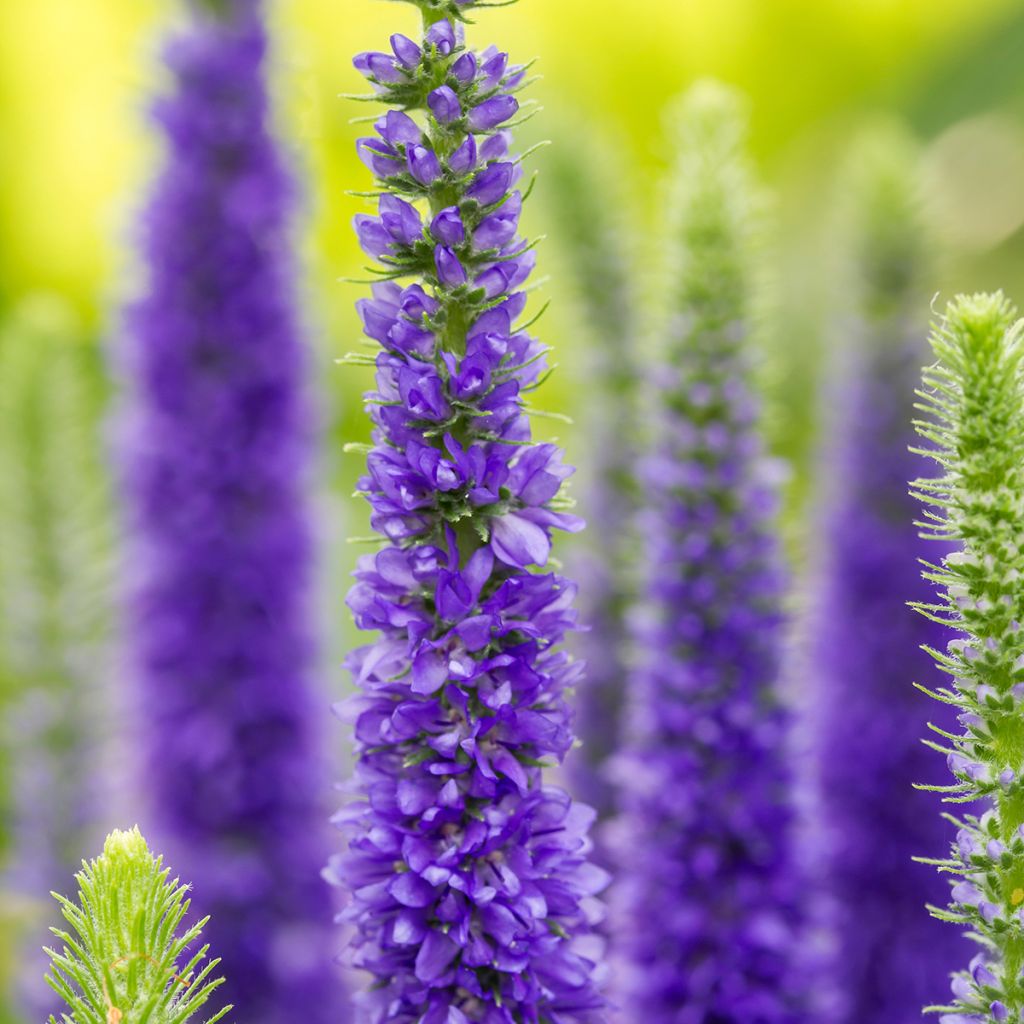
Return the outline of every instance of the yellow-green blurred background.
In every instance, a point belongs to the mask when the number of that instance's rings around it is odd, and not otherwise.
[[[863,125],[885,114],[903,120],[923,145],[921,187],[928,224],[940,253],[933,290],[947,298],[956,290],[1001,288],[1024,302],[1024,12],[1017,0],[631,0],[522,0],[513,7],[481,13],[471,32],[474,44],[500,43],[517,61],[537,56],[542,79],[531,92],[545,109],[523,132],[526,143],[545,139],[599,161],[624,226],[641,296],[658,258],[661,180],[671,161],[663,125],[664,106],[695,79],[712,75],[743,89],[751,99],[751,147],[758,169],[772,192],[771,286],[762,343],[772,445],[791,462],[788,527],[796,557],[802,554],[801,502],[811,491],[821,366],[836,337],[830,276],[843,244],[833,220],[845,151]],[[161,33],[183,17],[180,5],[165,0],[6,0],[0,3],[0,323],[32,294],[46,292],[65,299],[80,322],[82,343],[114,344],[119,304],[140,278],[131,243],[132,220],[161,154],[146,121],[146,101],[163,84],[158,59]],[[359,397],[369,381],[365,371],[334,364],[358,339],[353,303],[366,289],[338,281],[361,273],[350,220],[366,203],[345,193],[368,187],[369,175],[354,155],[354,139],[367,129],[349,122],[368,111],[338,95],[366,90],[350,61],[358,50],[386,48],[390,32],[416,33],[417,14],[409,5],[371,0],[279,0],[273,9],[278,120],[305,195],[302,223],[301,293],[318,363],[317,383],[329,441],[319,462],[324,498],[325,632],[330,690],[343,686],[337,663],[351,635],[340,592],[355,550],[343,544],[347,534],[366,534],[365,513],[347,498],[359,471],[359,456],[341,456],[341,443],[367,434]],[[570,271],[571,254],[550,213],[559,198],[542,172],[553,151],[542,149],[533,160],[542,173],[525,223],[529,233],[549,236],[539,256],[552,311],[539,328],[561,367],[545,392],[543,405],[586,420],[588,389],[582,367],[588,341]],[[581,428],[553,425],[573,460],[586,468],[587,450]]]
[[[699,76],[716,76],[747,91],[752,99],[752,148],[763,175],[776,193],[779,249],[776,277],[785,324],[775,385],[804,407],[810,402],[806,354],[825,341],[820,326],[823,256],[833,243],[826,228],[844,146],[862,121],[880,112],[896,112],[930,147],[925,160],[934,221],[952,256],[935,290],[1003,286],[1013,295],[1024,281],[1024,242],[1017,228],[1024,217],[1024,63],[1024,13],[1012,0],[636,0],[523,0],[511,8],[480,13],[474,35],[481,42],[500,41],[517,59],[537,55],[543,79],[533,93],[546,109],[530,126],[529,135],[573,146],[571,127],[611,142],[621,163],[641,258],[652,255],[639,232],[657,216],[658,178],[668,161],[661,121],[664,103]],[[111,332],[118,302],[136,276],[130,244],[131,217],[159,153],[146,126],[145,100],[162,81],[156,59],[161,31],[182,16],[178,4],[129,0],[34,0],[0,5],[0,307],[11,306],[26,292],[51,289],[70,299],[92,332]],[[364,87],[349,61],[356,50],[384,47],[395,29],[413,33],[418,19],[413,7],[379,0],[285,0],[274,5],[279,118],[307,190],[304,294],[324,361],[348,348],[357,330],[352,307],[358,288],[336,282],[362,266],[349,223],[363,205],[344,191],[365,187],[369,177],[354,157],[351,118],[367,111],[338,97]],[[581,339],[557,276],[548,290],[556,305],[545,332],[569,368],[549,388],[548,404],[573,406],[572,350]],[[332,416],[356,431],[363,376],[332,370]],[[808,445],[796,418],[776,431],[786,454]],[[542,271],[560,269],[558,237],[542,252]],[[540,230],[545,192],[543,176],[527,227]]]
[[[714,0],[636,0],[627,6],[610,0],[523,0],[512,8],[480,14],[477,33],[509,47],[515,57],[538,55],[544,78],[535,93],[549,111],[577,117],[590,130],[614,134],[627,146],[633,188],[644,194],[662,163],[660,115],[664,102],[697,76],[714,75],[748,90],[754,101],[753,146],[770,179],[794,191],[793,200],[816,200],[844,135],[856,117],[878,108],[900,110],[916,128],[930,137],[963,118],[996,107],[1020,111],[1023,71],[1018,58],[1024,23],[1015,0]],[[175,4],[110,0],[35,0],[1,5],[0,16],[0,116],[3,128],[3,172],[0,184],[0,281],[5,302],[27,289],[55,288],[71,296],[94,323],[106,314],[128,263],[122,244],[130,210],[155,156],[143,115],[146,95],[160,79],[154,62],[161,30],[180,15]],[[339,328],[351,296],[323,284],[354,261],[348,221],[355,204],[342,191],[365,182],[349,144],[358,132],[346,122],[357,111],[337,96],[361,87],[349,60],[356,50],[381,47],[395,28],[413,31],[415,10],[376,0],[287,0],[276,5],[278,83],[285,108],[284,125],[308,174],[318,300]]]

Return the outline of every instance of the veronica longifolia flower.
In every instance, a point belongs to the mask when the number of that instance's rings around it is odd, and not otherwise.
[[[919,1021],[922,1004],[933,997],[958,962],[961,943],[955,932],[921,912],[924,904],[941,902],[945,887],[942,880],[912,858],[942,850],[947,824],[926,812],[927,797],[913,789],[913,783],[938,781],[943,768],[920,742],[930,703],[911,683],[925,680],[932,665],[920,646],[942,644],[943,627],[906,609],[907,596],[921,597],[928,587],[919,577],[917,557],[935,556],[934,545],[917,538],[906,481],[918,460],[910,451],[913,391],[923,357],[921,332],[916,323],[928,305],[922,299],[926,248],[914,194],[916,157],[906,140],[888,128],[863,139],[845,181],[853,261],[847,290],[856,304],[841,364],[832,375],[837,384],[828,459],[822,559],[810,592],[808,629],[811,661],[803,677],[813,689],[813,711],[807,722],[817,784],[809,853],[820,885],[821,921],[828,933],[830,954],[821,996],[830,1004],[829,1018],[847,1024],[876,1019],[899,1024]],[[942,707],[944,727],[954,726],[954,716]]]
[[[641,522],[646,541],[646,607],[636,626],[642,662],[629,683],[626,752],[616,760],[622,810],[613,838],[621,862],[612,932],[621,952],[619,1002],[636,1024],[803,1021],[798,960],[799,882],[791,846],[790,772],[786,744],[787,720],[779,699],[783,580],[772,522],[774,498],[759,445],[744,342],[749,322],[746,253],[751,188],[742,156],[743,121],[735,95],[708,83],[687,97],[679,122],[682,148],[676,171],[672,232],[677,246],[672,317],[667,327],[667,361],[659,380],[658,441],[643,470],[647,506]]]
[[[133,532],[133,640],[153,831],[195,882],[195,892],[212,916],[211,933],[230,973],[228,996],[249,1024],[336,1022],[340,1011],[334,971],[325,950],[330,932],[329,892],[319,875],[326,852],[320,800],[316,690],[310,678],[312,647],[305,623],[311,571],[304,475],[311,428],[305,398],[305,355],[292,295],[290,222],[294,191],[270,128],[265,76],[266,37],[259,0],[222,0],[193,6],[193,20],[167,50],[175,88],[155,109],[167,141],[167,162],[143,219],[143,244],[149,273],[144,294],[129,312],[125,355],[133,399],[124,427],[126,492]]]
[[[375,1024],[509,1024],[601,1021],[604,1003],[594,984],[596,941],[588,937],[604,875],[587,862],[592,811],[543,781],[542,766],[561,760],[574,742],[564,692],[578,681],[579,668],[558,645],[575,622],[573,585],[546,567],[554,531],[580,528],[559,492],[570,471],[553,445],[532,443],[523,401],[545,373],[545,348],[520,325],[534,255],[518,233],[520,163],[509,156],[508,124],[524,74],[497,50],[467,51],[451,3],[428,9],[423,41],[395,38],[384,68],[367,54],[354,61],[385,101],[417,115],[392,110],[376,122],[377,137],[359,144],[382,189],[380,225],[397,197],[420,211],[424,230],[379,256],[392,277],[358,305],[366,335],[378,342],[376,390],[368,399],[375,430],[361,489],[385,546],[361,561],[349,602],[360,628],[381,631],[379,640],[353,653],[349,663],[362,692],[352,703],[358,752],[355,799],[338,817],[349,837],[349,851],[334,860],[328,873],[353,893],[346,915],[357,931],[351,960],[375,979],[361,1006],[361,1020]]]
[[[938,587],[937,603],[916,605],[922,613],[952,627],[956,635],[942,650],[932,651],[939,668],[952,677],[953,687],[937,691],[938,699],[959,709],[959,729],[940,733],[934,746],[945,754],[954,784],[937,788],[949,803],[983,802],[984,813],[961,816],[949,859],[939,865],[953,880],[948,909],[932,911],[943,920],[967,927],[976,942],[963,950],[976,952],[965,971],[953,976],[952,999],[943,1022],[1020,1021],[1024,1003],[1020,956],[1024,945],[1024,743],[1024,630],[1021,535],[1024,530],[1024,341],[1014,308],[999,294],[956,298],[930,339],[938,363],[925,371],[923,398],[926,417],[917,428],[945,474],[938,480],[920,479],[912,485],[925,506],[925,536],[956,546],[954,551],[924,573]]]

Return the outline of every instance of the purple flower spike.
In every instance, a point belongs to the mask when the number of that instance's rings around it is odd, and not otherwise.
[[[1024,560],[1017,545],[1024,485],[1024,387],[1021,382],[1022,349],[1018,312],[1001,293],[960,295],[948,304],[930,339],[935,361],[926,368],[916,410],[923,416],[914,423],[939,471],[911,481],[912,492],[924,505],[925,537],[946,549],[925,562],[924,576],[939,592],[919,609],[930,617],[933,608],[950,631],[945,651],[930,650],[941,669],[953,679],[953,686],[938,697],[979,720],[960,733],[950,730],[942,740],[969,763],[948,788],[965,807],[953,821],[971,836],[970,859],[963,858],[960,839],[940,866],[943,876],[954,883],[946,920],[963,928],[977,953],[968,966],[975,976],[987,978],[980,991],[955,1000],[952,1010],[987,1021],[998,1017],[1005,1005],[1008,1018],[1019,1021],[1021,965],[1024,850],[1015,835],[1021,824],[1021,787],[1017,780],[1004,787],[999,780],[1003,770],[1020,770],[1020,750],[1006,738],[1019,736],[1024,719],[1012,696],[1024,643],[1018,624],[1021,620],[1020,576]]]
[[[515,97],[507,95],[499,95],[485,101],[471,110],[469,116],[469,124],[474,131],[489,131],[511,118],[519,110],[519,104]]]
[[[236,0],[221,5],[189,4],[191,19],[166,49],[172,87],[154,111],[166,143],[166,158],[140,225],[146,283],[126,315],[123,355],[130,404],[121,457],[131,551],[130,656],[137,688],[149,827],[177,869],[194,881],[195,905],[210,913],[209,938],[223,959],[225,999],[251,1024],[329,1024],[348,1019],[330,956],[332,907],[319,873],[326,853],[318,715],[324,699],[311,678],[315,662],[309,631],[313,563],[305,481],[312,426],[306,391],[307,358],[294,291],[292,217],[296,192],[273,134],[266,80],[267,38],[259,1]],[[400,170],[386,142],[361,139],[359,154],[382,177]],[[361,244],[376,255],[390,240],[379,222],[363,217],[358,226]],[[147,951],[125,933],[124,971],[150,968],[128,962]],[[366,64],[380,79],[391,58],[371,54]]]
[[[380,94],[403,108],[413,94],[431,113],[425,138],[382,131],[388,152],[371,152],[387,174],[379,217],[359,221],[359,233],[388,260],[397,244],[434,244],[434,266],[408,287],[383,281],[357,306],[366,335],[379,343],[375,389],[367,398],[375,433],[358,490],[366,497],[381,549],[360,559],[348,603],[358,627],[378,636],[347,659],[360,693],[343,710],[355,729],[357,762],[350,803],[336,817],[349,842],[325,873],[351,895],[343,916],[353,933],[347,961],[371,977],[359,1002],[358,1024],[605,1024],[607,1010],[597,986],[601,943],[592,932],[604,909],[596,898],[608,876],[589,862],[592,811],[546,781],[543,768],[560,762],[575,743],[566,693],[579,684],[582,668],[561,646],[576,623],[574,585],[550,569],[553,534],[583,526],[566,508],[562,485],[571,472],[553,445],[533,443],[524,397],[545,372],[545,347],[517,326],[536,257],[516,235],[522,202],[506,133],[486,137],[463,116],[480,98],[479,66],[494,59],[466,51],[447,20],[430,26],[411,82]],[[434,182],[428,236],[414,204]],[[400,153],[410,175],[389,170]]]
[[[461,117],[462,109],[457,94],[448,86],[443,86],[429,93],[428,104],[439,124],[447,125]]]
[[[637,1023],[664,1024],[681,1021],[805,1024],[810,979],[800,929],[805,888],[797,863],[787,714],[781,702],[784,585],[778,542],[773,530],[774,497],[756,434],[756,412],[745,348],[749,285],[744,259],[746,196],[739,101],[723,88],[705,85],[687,97],[681,116],[682,155],[677,166],[675,226],[682,246],[666,358],[659,382],[658,443],[643,466],[645,513],[639,523],[646,540],[644,613],[636,616],[636,649],[644,654],[628,685],[624,748],[612,767],[620,786],[621,815],[609,823],[620,872],[613,894],[612,932],[621,952],[618,999]]]
[[[955,709],[930,703],[909,681],[942,687],[922,647],[944,648],[947,629],[908,610],[906,600],[929,600],[929,585],[919,578],[919,559],[935,560],[934,544],[920,539],[914,525],[916,508],[905,484],[920,462],[911,452],[914,388],[927,355],[923,340],[927,268],[916,204],[916,167],[906,142],[887,133],[863,141],[842,191],[852,197],[849,249],[859,257],[847,291],[855,300],[858,314],[850,341],[832,376],[843,383],[833,400],[822,502],[822,558],[808,606],[815,610],[803,631],[811,639],[807,679],[814,681],[808,726],[817,780],[815,846],[810,858],[816,866],[820,925],[829,939],[830,957],[824,971],[836,1024],[857,1024],[865,1020],[917,1021],[922,1006],[936,1001],[966,948],[958,932],[921,909],[946,902],[948,882],[914,863],[914,856],[940,857],[949,848],[948,824],[922,807],[915,783],[938,785],[949,781],[940,759],[920,742],[929,721],[950,732],[955,729]],[[985,849],[966,829],[956,839],[965,857]],[[948,767],[966,773],[970,761],[956,753]],[[899,265],[900,274],[878,274],[881,265]],[[885,815],[865,813],[868,807],[887,808]]]

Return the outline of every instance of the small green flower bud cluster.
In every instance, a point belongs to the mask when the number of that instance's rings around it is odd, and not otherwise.
[[[182,923],[188,911],[187,886],[169,879],[169,870],[150,851],[138,828],[126,832],[116,831],[107,838],[102,855],[84,865],[76,877],[80,888],[77,903],[55,894],[70,930],[51,929],[63,946],[62,952],[47,949],[52,965],[47,981],[66,1003],[71,1013],[62,1013],[62,1024],[186,1024],[205,1005],[224,978],[210,979],[220,960],[207,960],[207,945],[188,953],[202,932],[206,918],[183,930]],[[226,1006],[207,1019],[206,1024],[221,1020],[232,1009]],[[49,1024],[58,1024],[52,1015]]]

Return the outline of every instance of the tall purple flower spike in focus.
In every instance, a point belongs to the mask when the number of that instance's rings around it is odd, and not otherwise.
[[[311,679],[312,646],[306,622],[311,569],[310,531],[304,481],[312,427],[305,394],[306,359],[294,298],[290,220],[296,194],[273,136],[265,81],[267,41],[259,0],[223,0],[190,5],[190,22],[166,48],[173,89],[154,109],[168,152],[140,228],[147,275],[142,297],[128,310],[123,356],[131,400],[123,421],[126,498],[133,535],[130,634],[138,683],[139,724],[151,831],[194,882],[195,895],[212,914],[210,934],[231,977],[225,995],[248,1024],[336,1023],[344,1018],[333,964],[330,893],[320,876],[329,833],[320,802],[327,766],[320,761],[319,698]]]
[[[929,586],[920,577],[918,559],[934,560],[934,543],[919,539],[913,523],[915,504],[905,488],[920,459],[911,453],[914,390],[926,352],[920,339],[928,303],[922,300],[926,245],[914,198],[915,156],[907,139],[886,127],[863,139],[846,180],[853,245],[849,292],[856,305],[852,343],[834,377],[840,384],[828,452],[823,551],[809,597],[809,683],[813,688],[807,727],[817,784],[812,816],[815,866],[829,951],[826,1018],[844,1024],[875,1020],[903,1024],[920,1021],[921,1007],[942,991],[962,959],[964,944],[957,931],[928,916],[923,906],[944,903],[947,887],[942,878],[912,858],[940,855],[948,844],[948,824],[929,811],[928,796],[914,791],[913,784],[946,782],[944,767],[921,743],[929,718],[948,730],[957,727],[953,710],[931,704],[911,683],[940,681],[921,645],[942,649],[948,630],[905,607],[908,597],[924,600]]]
[[[675,256],[664,368],[660,369],[657,441],[640,474],[647,506],[639,524],[647,541],[645,603],[635,625],[641,661],[629,685],[625,750],[614,762],[622,809],[610,840],[619,857],[619,876],[613,890],[616,996],[627,1020],[641,1024],[784,1024],[804,1022],[799,921],[801,888],[793,847],[787,717],[779,697],[784,581],[772,521],[776,500],[759,442],[745,346],[749,325],[750,284],[746,253],[751,214],[751,189],[742,155],[744,120],[738,98],[721,86],[704,82],[687,95],[677,119],[681,150],[675,173],[671,233]]]
[[[592,811],[544,781],[542,769],[561,760],[574,742],[565,691],[577,683],[581,668],[558,646],[575,622],[573,585],[546,566],[554,529],[579,529],[560,490],[570,471],[553,445],[532,443],[525,400],[545,376],[546,349],[526,332],[524,285],[534,266],[534,254],[518,234],[521,162],[509,154],[509,130],[526,70],[495,49],[467,50],[458,21],[473,4],[421,3],[426,32],[420,42],[395,34],[391,54],[363,53],[354,61],[390,109],[357,148],[379,181],[379,215],[356,218],[362,247],[383,265],[382,280],[358,307],[376,354],[351,357],[376,366],[376,390],[367,397],[375,432],[360,485],[383,548],[361,560],[348,602],[361,629],[381,631],[378,640],[354,652],[349,663],[361,691],[347,709],[355,724],[358,760],[350,804],[337,816],[349,848],[333,860],[327,874],[352,893],[346,916],[356,932],[350,961],[374,980],[361,1002],[358,1019],[368,1024],[592,1024],[605,1020],[604,1002],[595,982],[600,944],[590,929],[602,910],[595,897],[607,878],[587,861]]]

